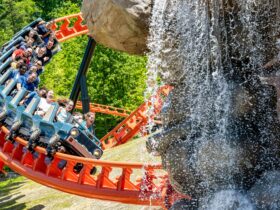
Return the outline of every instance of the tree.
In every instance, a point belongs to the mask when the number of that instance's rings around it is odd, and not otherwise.
[[[35,2],[32,0],[2,0],[0,6],[0,29],[1,27],[0,34],[1,38],[0,42],[0,46],[10,39],[13,35],[14,34],[20,30],[26,25],[28,24],[35,19],[40,16],[40,11],[36,6]]]
[[[65,1],[57,0],[47,0],[49,1],[43,0],[35,0],[37,6],[41,9],[42,13],[41,14],[42,18],[48,20],[60,17],[55,15],[57,15],[57,11],[61,11],[58,13],[69,13],[69,11],[72,15],[71,11],[71,7],[73,10],[74,6],[76,10],[80,8],[82,1],[80,0],[63,0]],[[64,10],[63,12],[61,9],[62,7]]]
[[[146,62],[146,57],[132,56],[125,53],[118,52],[99,45],[98,45],[95,51],[95,54],[89,69],[87,82],[88,84],[89,95],[92,102],[114,106],[133,110],[143,102],[143,93],[145,88]],[[2,19],[0,19],[0,35],[2,44],[10,39],[13,34],[42,14],[46,18],[56,18],[79,12],[80,1],[61,1],[53,0],[49,1],[29,0],[0,0],[0,12]],[[87,36],[81,36],[61,44],[63,50],[57,54],[47,66],[43,75],[41,75],[41,81],[40,85],[44,85],[54,90],[58,98],[62,97],[67,98],[69,96],[87,44]],[[96,132],[98,137],[102,137],[118,123],[122,119],[118,117],[104,115],[98,114],[96,121]]]
[[[56,17],[52,17],[51,14],[52,10],[56,9],[58,7],[62,4],[63,1],[59,0],[35,0],[35,2],[38,8],[42,11],[41,16],[42,18],[46,20],[50,20],[51,19]]]

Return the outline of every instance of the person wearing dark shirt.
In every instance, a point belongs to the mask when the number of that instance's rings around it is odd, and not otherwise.
[[[48,43],[50,36],[52,32],[50,29],[50,23],[47,23],[47,24],[43,21],[41,21],[37,26],[37,31],[40,36],[45,43]]]
[[[40,62],[41,60],[43,66],[49,59],[46,55],[46,47],[44,46],[38,46],[40,47],[36,47],[38,48],[36,49],[34,54],[32,63],[34,63],[39,60]]]
[[[44,68],[41,61],[39,60],[38,59],[35,63],[35,64],[37,68],[37,73],[38,77],[43,73],[44,69]]]
[[[50,40],[49,41],[46,46],[46,55],[49,59],[50,60],[53,55],[52,50],[53,50],[54,42],[55,41]]]
[[[32,29],[32,31],[31,29],[26,37],[25,35],[25,41],[28,42],[26,41],[30,38],[32,38],[34,41],[33,45],[37,46],[43,43],[44,43],[42,39],[41,39],[36,31]]]

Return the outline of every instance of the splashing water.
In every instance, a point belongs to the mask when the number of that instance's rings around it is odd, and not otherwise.
[[[154,0],[153,12],[150,27],[149,47],[150,51],[148,66],[148,93],[155,89],[157,77],[161,77],[162,82],[173,85],[175,88],[169,97],[161,115],[164,125],[164,130],[160,136],[150,141],[151,147],[161,154],[164,166],[169,173],[174,188],[181,192],[189,194],[197,198],[225,189],[232,190],[248,190],[265,170],[278,169],[275,162],[280,160],[276,154],[277,149],[268,147],[264,142],[273,144],[277,136],[274,124],[278,124],[275,120],[275,91],[270,87],[264,87],[258,79],[258,75],[263,73],[261,67],[277,53],[274,44],[275,37],[279,31],[279,13],[280,3],[276,0],[175,0]],[[265,147],[274,158],[266,158],[259,147]]]

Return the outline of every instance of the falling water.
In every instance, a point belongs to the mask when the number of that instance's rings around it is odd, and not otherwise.
[[[261,142],[270,141],[274,134],[271,127],[266,123],[273,123],[275,119],[275,113],[272,108],[267,105],[267,98],[272,97],[271,89],[264,91],[259,83],[258,75],[262,74],[261,66],[277,53],[274,45],[275,37],[279,31],[279,0],[158,0],[154,2],[149,41],[149,46],[148,83],[150,87],[148,92],[154,89],[158,75],[163,83],[173,85],[175,89],[168,99],[161,116],[164,123],[164,131],[160,138],[150,139],[153,148],[161,154],[165,168],[170,173],[174,188],[181,192],[187,193],[198,197],[210,194],[222,189],[233,190],[242,187],[246,188],[253,183],[247,184],[241,177],[238,182],[236,177],[242,176],[244,172],[243,165],[246,159],[244,154],[246,149],[251,150],[251,145],[247,147],[237,141],[238,138],[249,142],[257,139]],[[269,112],[263,117],[263,111]],[[254,122],[260,118],[263,122]],[[227,193],[237,197],[235,193]],[[216,206],[210,202],[212,206]]]

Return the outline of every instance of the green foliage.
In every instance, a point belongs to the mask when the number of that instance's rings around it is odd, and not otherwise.
[[[96,49],[94,58],[88,73],[88,87],[92,102],[101,104],[105,104],[117,107],[121,107],[132,110],[138,107],[143,101],[143,93],[145,88],[146,70],[145,68],[146,64],[146,59],[143,57],[133,56],[106,48],[100,45],[98,45]],[[120,119],[114,118],[111,116],[105,116],[103,117],[98,117],[97,120],[96,133],[102,136],[112,129]]]
[[[1,1],[0,2],[0,35],[1,38],[0,42],[0,46],[9,40],[12,36],[14,34],[20,30],[21,30],[21,28],[29,23],[33,20],[40,16],[40,11],[36,6],[35,2],[32,0],[3,0]]]
[[[68,0],[64,0],[66,1],[58,1],[60,2],[58,7],[53,7],[53,8],[48,14],[53,18],[63,17],[64,16],[73,14],[78,13],[80,12],[80,8],[77,3],[72,3],[76,1]]]
[[[16,183],[18,183],[23,181],[26,179],[23,177],[19,176],[19,177],[7,179],[8,180],[2,181],[0,183],[0,196],[3,196],[4,198],[5,193],[11,189],[8,188],[12,188],[15,184]]]
[[[79,12],[80,9],[79,8],[81,5],[82,1],[80,0],[63,0],[65,1],[57,0],[33,0],[35,1],[37,6],[41,9],[42,13],[41,12],[41,17],[46,20],[54,19],[68,14],[71,14]]]
[[[88,72],[88,77],[87,81],[89,94],[91,102],[129,109],[133,110],[139,106],[143,101],[143,93],[145,88],[146,70],[146,57],[133,56],[106,48],[100,45],[97,45],[93,59]],[[46,1],[38,0],[0,0],[1,4],[0,9],[2,19],[0,19],[0,31],[1,41],[7,41],[12,35],[40,15],[47,20],[64,16],[80,12],[80,7],[81,1],[69,0],[62,1],[58,0],[50,0]],[[69,97],[77,72],[81,63],[88,40],[86,36],[81,36],[61,44],[63,50],[56,55],[46,67],[44,73],[41,77],[41,83],[49,88],[54,90],[57,98],[61,97],[65,98]],[[116,124],[122,120],[122,118],[100,114],[98,114],[96,120],[96,133],[99,138],[103,136],[110,130],[116,126]],[[8,8],[12,8],[10,13]],[[17,19],[11,18],[16,16]]]
[[[52,10],[60,6],[62,2],[61,0],[35,0],[36,4],[41,11],[42,11],[41,16],[43,19],[48,20],[54,18],[50,13],[52,12]]]
[[[133,110],[139,106],[143,101],[143,93],[145,88],[146,68],[146,57],[131,56],[125,53],[118,52],[104,47],[100,45],[97,45],[93,60],[88,71],[87,81],[89,94],[91,101],[95,103],[104,104]],[[58,96],[66,98],[70,95],[79,66],[82,60],[83,54],[86,47],[87,41],[86,37],[79,37],[62,44],[62,51],[58,53],[46,67],[44,74],[41,77],[42,84],[45,84],[49,89],[53,89]],[[99,114],[98,113],[96,121],[96,133],[99,138],[103,136],[123,119],[105,115]]]
[[[41,77],[42,84],[44,84],[49,88],[55,90],[56,95],[63,97],[69,97],[79,66],[82,60],[83,53],[86,46],[86,37],[77,37],[67,42],[62,44],[61,46],[63,50],[53,57],[52,61],[46,66],[44,73]]]
[[[125,53],[118,52],[104,47],[100,45],[98,45],[95,51],[95,55],[88,74],[89,79],[88,80],[89,92],[93,93],[92,94],[92,100],[96,102],[96,103],[107,104],[118,107],[124,107],[129,109],[133,109],[137,107],[143,100],[142,94],[144,90],[145,72],[145,58],[135,56],[131,56]]]

